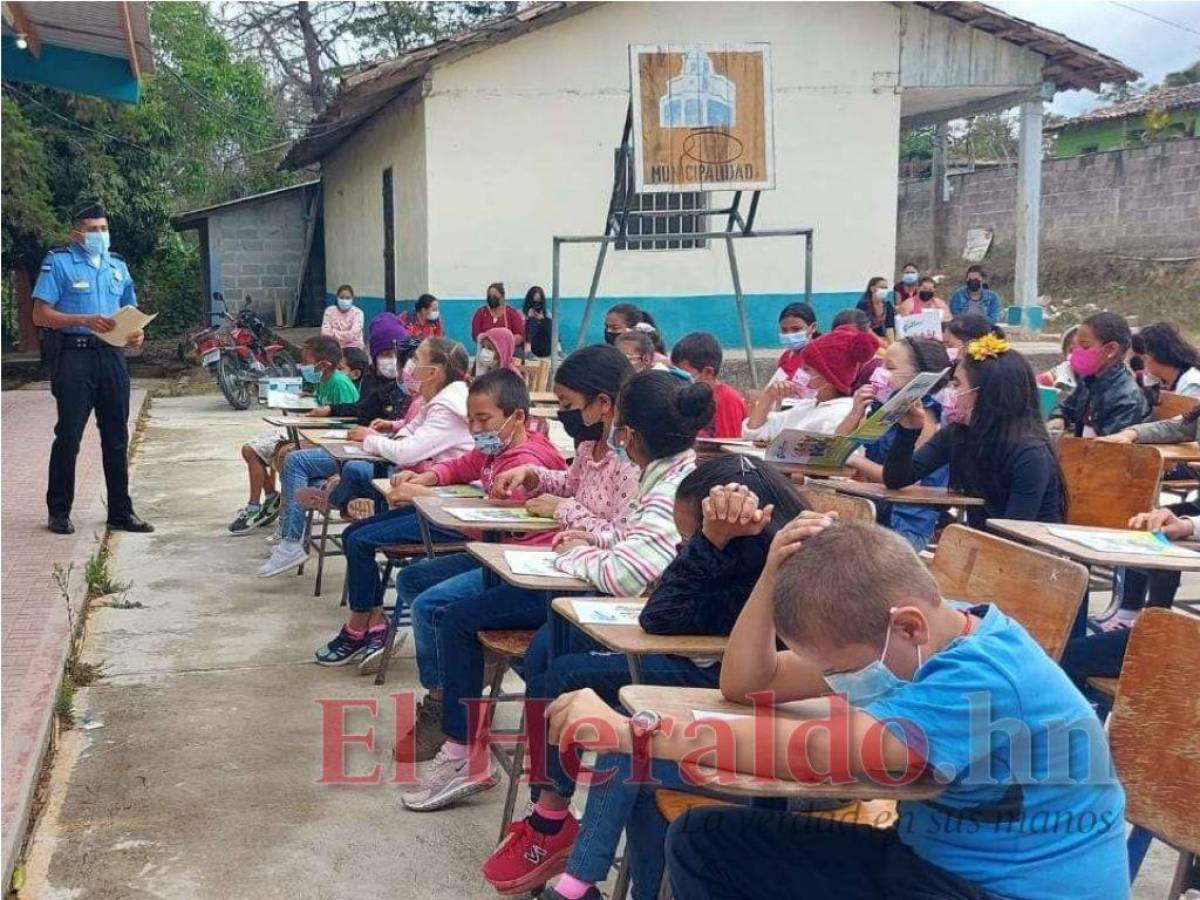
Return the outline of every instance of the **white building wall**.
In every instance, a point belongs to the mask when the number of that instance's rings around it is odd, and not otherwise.
[[[420,102],[405,105],[398,101],[361,127],[323,165],[327,285],[331,293],[340,283],[351,283],[370,313],[377,312],[384,293],[383,171],[390,165],[393,169],[395,230],[396,292],[401,300],[423,294],[428,283],[426,155],[424,110]]]
[[[551,287],[551,235],[601,231],[611,185],[613,162],[629,98],[628,44],[770,41],[772,54],[777,189],[763,194],[757,227],[810,225],[816,228],[815,289],[819,294],[860,291],[870,275],[891,273],[895,242],[896,184],[900,99],[897,90],[900,16],[890,3],[612,3],[435,70],[425,108],[428,160],[430,289],[439,296],[479,298],[490,280],[506,280],[511,297],[535,281]],[[729,293],[731,286],[724,245],[696,251],[610,253],[600,295],[669,296]],[[799,292],[802,285],[802,244],[799,238],[742,242],[738,247],[744,289],[749,293]],[[562,294],[585,295],[595,255],[595,246],[565,249]]]

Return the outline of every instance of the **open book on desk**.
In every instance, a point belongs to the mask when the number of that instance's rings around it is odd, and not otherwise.
[[[769,462],[802,464],[835,468],[842,466],[858,446],[876,441],[901,420],[911,405],[919,401],[937,386],[948,372],[949,368],[936,372],[919,373],[862,422],[854,431],[846,435],[837,435],[786,428],[767,446],[764,458]]]

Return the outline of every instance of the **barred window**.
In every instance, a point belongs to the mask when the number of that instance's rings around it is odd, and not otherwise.
[[[629,215],[626,225],[626,240],[615,242],[615,250],[654,250],[703,249],[707,247],[707,241],[703,239],[676,238],[672,239],[645,239],[653,235],[678,235],[701,234],[708,231],[708,217],[700,212],[708,208],[708,196],[706,192],[684,192],[680,193],[634,193],[627,204],[630,213],[642,211],[678,212],[677,215],[643,216]],[[625,207],[625,190],[632,190],[633,181],[630,170],[621,181],[617,195],[618,211]],[[616,161],[619,166],[619,153]]]

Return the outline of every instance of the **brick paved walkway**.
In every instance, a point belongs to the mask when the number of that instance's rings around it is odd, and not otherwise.
[[[74,564],[71,580],[74,611],[77,615],[84,592],[83,567],[104,534],[105,512],[99,437],[93,420],[86,432],[78,460],[73,520],[77,528],[74,536],[54,536],[46,530],[46,469],[56,416],[54,402],[48,390],[32,389],[0,393],[3,451],[0,478],[3,545],[0,611],[0,692],[2,739],[3,800],[1,822],[3,833],[3,868],[5,883],[13,861],[13,852],[22,840],[32,792],[48,737],[50,721],[67,646],[68,628],[65,604],[53,578],[53,563]],[[145,391],[134,389],[131,394],[131,429],[144,400]]]

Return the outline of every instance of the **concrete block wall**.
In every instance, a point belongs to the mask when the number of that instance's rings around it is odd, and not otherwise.
[[[1041,247],[1045,251],[1083,250],[1155,257],[1200,255],[1200,139],[1184,139],[1150,146],[1042,161]],[[989,227],[995,232],[993,248],[1011,251],[1015,244],[1015,211],[1017,180],[1015,169],[994,169],[951,176],[945,238],[947,260],[959,258],[968,228]],[[927,262],[931,233],[932,182],[925,180],[901,180],[897,221],[897,261]]]
[[[292,301],[303,257],[307,192],[292,191],[257,202],[239,205],[214,213],[209,220],[210,249],[215,265],[214,290],[222,290],[232,310],[239,308],[246,294],[252,297],[256,311],[269,323],[274,321],[275,302],[278,297],[287,307]]]

